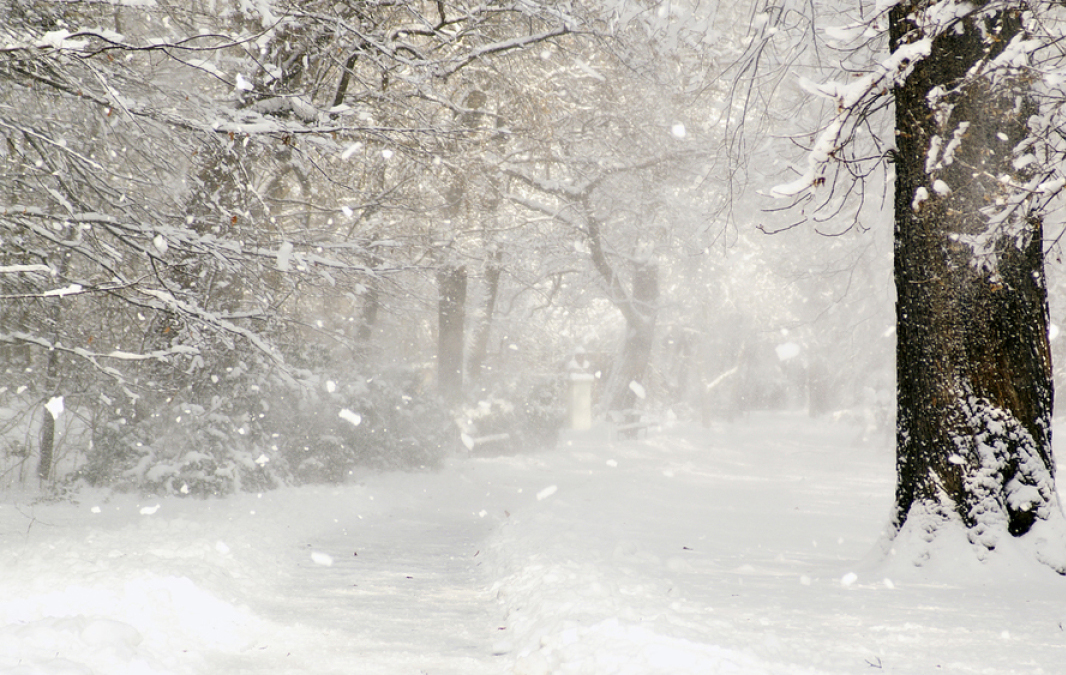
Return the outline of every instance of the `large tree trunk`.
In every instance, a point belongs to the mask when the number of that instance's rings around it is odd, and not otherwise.
[[[1008,214],[1008,205],[1020,193],[1006,182],[1026,183],[1025,169],[1014,163],[1016,148],[1028,135],[1027,121],[1033,110],[1023,77],[1001,75],[993,82],[975,68],[993,58],[1022,30],[1017,12],[1000,12],[965,18],[933,40],[931,52],[894,91],[896,108],[895,278],[897,293],[897,468],[898,474],[894,520],[896,534],[911,521],[928,533],[948,522],[960,522],[981,556],[1009,538],[1026,536],[1041,521],[1062,518],[1055,492],[1050,423],[1053,395],[1040,215],[1023,205]],[[919,0],[894,7],[890,15],[892,51],[924,37],[916,14],[934,3]],[[1061,568],[1050,551],[1044,561]]]

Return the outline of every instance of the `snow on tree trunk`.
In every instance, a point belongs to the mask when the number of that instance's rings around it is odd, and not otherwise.
[[[893,536],[908,526],[919,529],[927,539],[946,522],[961,522],[980,558],[1012,537],[1033,540],[1039,559],[1066,574],[1066,552],[1055,550],[1063,544],[1036,532],[1048,520],[1061,527],[1062,516],[1055,489],[1050,422],[1053,398],[1041,216],[1021,200],[1021,189],[1032,177],[1019,157],[1025,154],[1029,118],[1035,111],[1024,70],[989,67],[1023,36],[1019,9],[990,9],[946,16],[942,10],[956,5],[919,0],[894,7],[889,17],[892,53],[931,37],[929,52],[893,90],[896,106],[895,273],[898,333],[897,356],[897,481]],[[956,24],[944,30],[943,20]]]

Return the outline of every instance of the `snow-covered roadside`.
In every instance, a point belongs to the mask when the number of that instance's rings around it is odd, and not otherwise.
[[[436,473],[371,475],[359,484],[333,488],[300,488],[207,501],[174,499],[146,500],[125,496],[83,495],[77,504],[2,504],[0,515],[0,673],[404,673],[501,673],[501,663],[490,652],[498,611],[480,567],[478,543],[490,532],[494,522],[469,506],[474,499],[481,504],[481,487],[455,465]]]
[[[518,675],[573,673],[707,673],[784,674],[882,672],[895,673],[1057,673],[1066,663],[1066,582],[1036,564],[987,572],[963,563],[953,577],[869,559],[891,506],[894,474],[888,438],[873,444],[857,441],[853,427],[821,424],[801,417],[763,417],[708,433],[666,432],[641,442],[609,445],[590,437],[572,437],[554,456],[539,458],[561,484],[554,496],[503,525],[493,547],[498,593],[505,608]]]
[[[567,436],[553,452],[456,459],[437,472],[365,475],[347,486],[289,489],[217,500],[149,499],[86,493],[76,503],[31,504],[27,495],[0,498],[0,673],[375,673],[390,674],[697,673],[1056,673],[1066,661],[1066,582],[1034,566],[995,580],[970,570],[955,579],[865,563],[891,503],[892,461],[888,439],[859,443],[854,427],[787,416],[762,416],[708,430],[679,427],[658,431],[639,441],[613,441],[601,432]]]

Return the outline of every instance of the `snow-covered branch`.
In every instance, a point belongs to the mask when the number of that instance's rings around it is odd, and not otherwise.
[[[923,38],[900,48],[868,73],[850,83],[830,82],[819,84],[800,77],[800,85],[811,94],[830,99],[836,104],[836,110],[831,119],[819,133],[807,156],[807,166],[805,172],[791,182],[776,186],[770,192],[776,197],[794,197],[808,190],[822,186],[826,183],[826,170],[829,165],[841,159],[840,151],[848,138],[852,136],[852,126],[861,122],[863,109],[869,106],[873,100],[890,95],[892,89],[905,79],[914,67],[915,62],[929,55],[932,45],[932,38]]]
[[[473,62],[493,54],[525,48],[534,44],[565,35],[571,32],[570,28],[564,24],[553,29],[547,30],[537,34],[518,37],[481,46],[457,58],[453,58],[452,62],[439,68],[438,72],[441,77],[448,77]]]

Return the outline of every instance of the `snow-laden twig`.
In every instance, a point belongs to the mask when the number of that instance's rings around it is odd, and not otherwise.
[[[47,265],[37,264],[27,264],[25,265],[12,265],[0,266],[0,274],[33,273],[38,272],[54,276],[57,271]]]
[[[254,332],[238,325],[219,313],[209,311],[202,308],[192,302],[179,299],[170,292],[165,290],[146,288],[138,288],[140,293],[156,300],[159,304],[153,303],[157,309],[173,311],[228,333],[241,337],[245,339],[273,361],[277,365],[285,367],[284,357],[271,345]]]
[[[773,187],[771,194],[778,197],[794,197],[825,182],[824,175],[826,166],[839,159],[838,153],[849,133],[849,126],[865,103],[889,94],[892,88],[906,79],[916,62],[928,56],[932,47],[932,38],[924,38],[903,46],[878,65],[873,71],[848,84],[833,82],[819,84],[800,77],[800,86],[810,93],[834,100],[836,104],[836,111],[833,117],[817,137],[807,157],[807,170],[796,180]]]
[[[536,34],[523,36],[484,45],[468,52],[451,64],[441,67],[438,74],[442,77],[448,77],[471,63],[491,54],[519,49],[570,33],[570,28],[564,24],[555,28]]]

